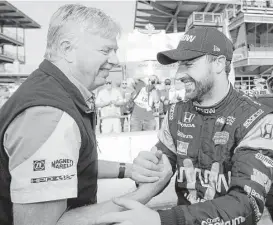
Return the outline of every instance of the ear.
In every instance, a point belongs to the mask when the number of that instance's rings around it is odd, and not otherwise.
[[[214,64],[215,62],[215,72],[218,74],[222,73],[224,70],[225,72],[226,60],[225,56],[220,56],[215,60]]]
[[[60,51],[63,57],[66,61],[70,63],[74,61],[75,55],[75,50],[74,46],[73,46],[71,41],[67,39],[64,39],[60,40],[60,42],[59,47],[60,45]]]

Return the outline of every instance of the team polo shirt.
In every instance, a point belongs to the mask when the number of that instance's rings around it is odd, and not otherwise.
[[[79,128],[75,120],[67,113],[57,108],[49,106],[35,106],[27,109],[17,116],[8,127],[5,133],[3,142],[5,150],[9,158],[9,169],[11,176],[10,192],[12,202],[21,204],[51,201],[63,199],[76,198],[78,191],[77,164],[79,157],[79,151],[81,147],[81,137]],[[84,98],[87,105],[91,108],[93,94],[86,89],[80,82],[73,77],[66,75],[70,82],[76,86]]]

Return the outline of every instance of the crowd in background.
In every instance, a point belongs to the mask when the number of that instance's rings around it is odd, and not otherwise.
[[[97,132],[104,134],[126,132],[155,130],[160,128],[164,115],[166,114],[170,104],[183,100],[185,88],[182,82],[172,79],[159,80],[159,79],[155,74],[148,77],[139,79],[128,78],[120,82],[108,80],[103,87],[96,91],[96,95],[97,125]],[[271,89],[267,87],[266,80],[258,75],[254,75],[251,85],[248,81],[236,81],[234,85],[235,89],[239,90],[252,97],[260,95],[269,94]],[[16,82],[11,84],[0,85],[0,108],[7,100],[19,86],[22,82]]]
[[[128,78],[119,84],[114,83],[109,80],[102,89],[98,91],[96,98],[96,105],[98,112],[98,130],[102,133],[117,133],[129,131],[141,131],[154,130],[158,129],[163,117],[166,113],[170,104],[175,102],[180,101],[184,98],[184,90],[183,85],[180,81],[175,82],[170,79],[166,79],[161,82],[155,74],[147,78],[139,79]]]

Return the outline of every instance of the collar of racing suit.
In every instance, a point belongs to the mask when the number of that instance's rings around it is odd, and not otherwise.
[[[201,114],[206,115],[220,115],[225,111],[229,104],[232,100],[234,96],[236,91],[234,89],[230,83],[229,84],[229,90],[227,94],[221,101],[214,105],[209,107],[203,107],[199,105],[195,104],[193,104],[195,108],[196,111]]]

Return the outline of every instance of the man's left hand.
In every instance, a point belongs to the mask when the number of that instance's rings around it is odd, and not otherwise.
[[[123,208],[128,211],[119,212],[115,212],[106,214],[97,219],[94,225],[110,224],[131,225],[143,225],[147,224],[152,225],[160,225],[161,223],[160,217],[159,214],[155,211],[150,209],[144,205],[136,201],[131,200],[127,199],[118,198],[113,200],[114,203],[119,206]]]

